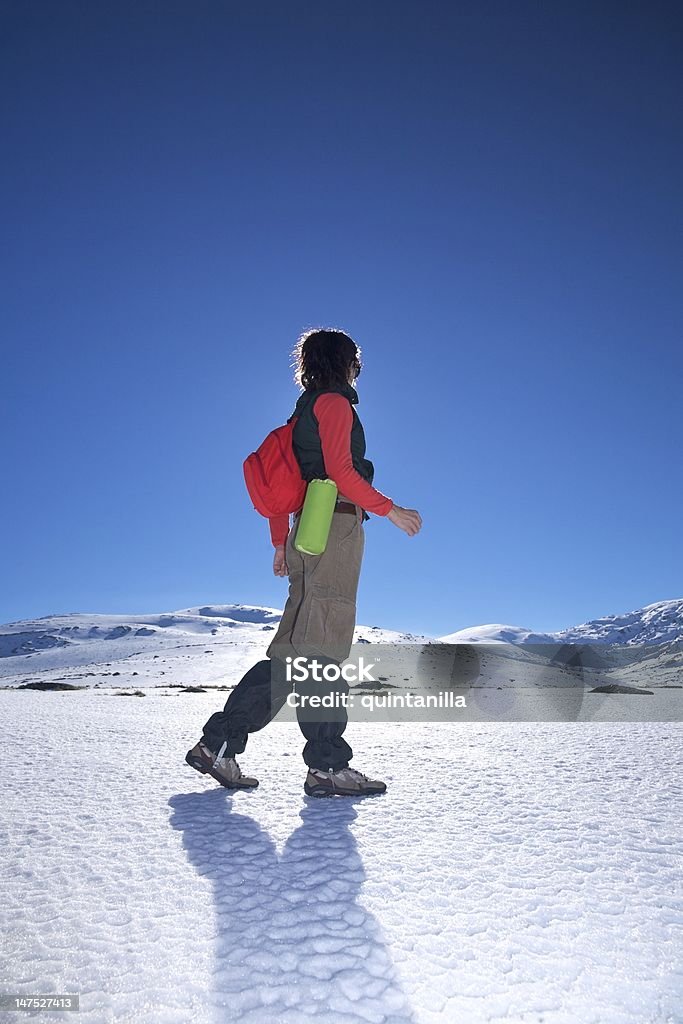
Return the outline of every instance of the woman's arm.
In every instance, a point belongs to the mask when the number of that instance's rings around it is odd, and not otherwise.
[[[357,472],[353,465],[351,449],[351,433],[353,422],[353,411],[347,398],[338,393],[327,393],[318,397],[314,402],[313,410],[318,421],[323,458],[326,472],[329,478],[335,481],[339,492],[364,509],[379,516],[387,516],[393,506],[394,501],[375,488]]]
[[[282,514],[280,516],[269,518],[269,524],[272,543],[275,548],[285,546],[289,530],[289,514]]]

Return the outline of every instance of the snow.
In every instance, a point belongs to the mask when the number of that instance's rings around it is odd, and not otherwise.
[[[363,1024],[681,1024],[683,1020],[683,827],[681,823],[682,691],[659,686],[656,697],[590,695],[582,703],[583,721],[543,721],[539,703],[558,699],[550,688],[505,690],[497,659],[480,647],[483,688],[473,689],[469,721],[351,721],[346,734],[355,751],[354,766],[388,782],[388,793],[363,800],[318,801],[304,796],[303,739],[295,722],[278,721],[251,738],[241,766],[262,781],[257,791],[230,794],[183,763],[209,714],[223,706],[228,688],[265,652],[281,611],[233,603],[138,615],[56,614],[0,627],[0,745],[3,787],[0,803],[2,992],[81,994],[80,1024],[227,1024]],[[683,601],[670,601],[547,636],[513,626],[474,627],[470,642],[521,644],[604,640],[661,645],[633,663],[632,683],[660,669],[680,679]],[[384,647],[403,667],[429,638],[358,625],[355,641]],[[520,715],[528,705],[533,721],[488,721],[487,702],[514,699]],[[17,688],[27,681],[64,682],[83,689],[56,693]],[[534,651],[512,645],[510,654],[533,682]],[[625,721],[633,713],[675,720]],[[55,1015],[27,1013],[31,1020],[53,1020]],[[208,692],[184,692],[191,683]]]
[[[639,644],[651,643],[658,644],[673,640],[680,639],[683,634],[683,599],[656,602],[625,614],[606,616],[560,632],[558,636],[567,641],[580,641],[586,639],[608,643]]]
[[[483,626],[469,627],[438,638],[440,643],[504,643],[508,644],[539,643],[550,643],[555,642],[555,634],[540,633],[521,627],[502,624],[488,624]]]
[[[346,733],[357,753],[353,764],[388,781],[388,794],[363,800],[316,801],[303,794],[302,740],[297,725],[276,722],[252,738],[240,763],[262,780],[259,790],[231,795],[183,764],[183,756],[218,701],[216,693],[166,695],[148,690],[146,699],[124,700],[93,688],[69,693],[3,690],[0,722],[4,785],[1,805],[3,977],[20,993],[81,992],[80,1024],[107,1022],[301,1024],[314,1019],[333,1024],[435,1024],[443,1021],[494,1024],[673,1024],[683,1019],[680,763],[683,734],[679,723],[462,723],[352,723]]]

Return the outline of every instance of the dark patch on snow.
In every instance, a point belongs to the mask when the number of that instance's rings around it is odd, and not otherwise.
[[[130,626],[119,625],[111,630],[106,634],[105,639],[117,639],[122,637],[132,632],[132,627]]]
[[[609,668],[609,661],[599,655],[588,645],[564,644],[550,660],[550,664],[561,665],[569,669],[580,670],[586,668]]]
[[[69,640],[45,631],[27,631],[0,635],[0,657],[8,657],[26,655],[42,650],[46,650],[71,645]]]
[[[606,684],[587,691],[593,693],[604,693],[611,694],[615,693],[624,694],[639,694],[654,695],[654,691],[642,688],[635,687],[623,684]]]
[[[85,689],[88,687],[56,681],[35,681],[20,685],[17,689],[29,689],[43,691],[68,691]]]
[[[259,608],[248,608],[241,606],[204,606],[198,609],[200,615],[208,617],[221,618],[244,623],[260,623],[270,622],[281,619],[281,613]]]

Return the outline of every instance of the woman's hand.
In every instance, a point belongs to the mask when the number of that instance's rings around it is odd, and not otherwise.
[[[275,549],[273,564],[273,571],[276,576],[287,576],[289,572],[285,557],[285,545],[278,545]]]
[[[394,503],[387,516],[388,519],[410,536],[413,536],[418,533],[422,525],[422,520],[418,510],[404,508]]]

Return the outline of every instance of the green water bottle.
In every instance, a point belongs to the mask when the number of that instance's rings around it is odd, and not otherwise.
[[[333,480],[328,479],[314,479],[308,482],[302,511],[298,519],[297,528],[294,545],[297,550],[305,554],[320,555],[325,550],[329,534],[338,491],[337,484]]]

